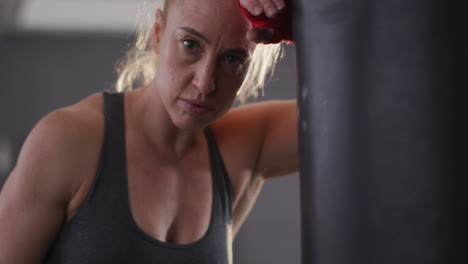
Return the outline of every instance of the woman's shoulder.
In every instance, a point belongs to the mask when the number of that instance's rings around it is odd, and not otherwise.
[[[14,170],[12,174],[14,178],[21,179],[25,183],[41,186],[46,183],[51,193],[55,192],[65,194],[60,196],[68,196],[76,192],[88,175],[92,175],[98,161],[102,142],[104,127],[104,120],[102,108],[102,95],[92,95],[73,105],[56,110],[48,114],[40,120],[32,130],[23,145]]]
[[[42,118],[31,131],[27,139],[23,148],[30,146],[34,148],[38,146],[45,150],[49,150],[49,153],[67,153],[67,155],[61,156],[57,156],[57,158],[75,158],[73,153],[81,152],[101,141],[104,127],[104,119],[102,98],[102,94],[94,94],[89,96],[77,103],[51,112]]]
[[[51,112],[42,118],[35,126],[29,134],[24,143],[19,156],[17,167],[20,168],[32,166],[38,168],[42,167],[47,170],[52,167],[56,170],[62,172],[79,168],[86,165],[94,152],[99,152],[103,136],[104,126],[104,120],[100,95],[94,94],[73,105],[56,110]]]
[[[40,134],[44,134],[56,139],[64,138],[68,141],[74,142],[83,140],[87,137],[88,141],[93,135],[97,135],[103,129],[104,119],[102,98],[102,94],[93,94],[77,103],[51,112],[42,118],[35,127],[32,132],[36,132]]]

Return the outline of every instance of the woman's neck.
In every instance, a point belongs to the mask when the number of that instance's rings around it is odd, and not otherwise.
[[[136,135],[141,135],[141,139],[152,145],[155,151],[169,159],[180,160],[200,147],[204,138],[203,131],[194,131],[182,130],[175,125],[167,112],[153,83],[128,93],[125,100],[127,119],[130,125],[129,129],[138,129]]]

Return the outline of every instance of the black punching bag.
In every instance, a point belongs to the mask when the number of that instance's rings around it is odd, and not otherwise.
[[[468,160],[465,128],[468,118],[465,104],[468,85],[468,41],[468,0],[381,0],[369,1],[333,0],[294,0],[293,5],[293,22],[298,72],[298,94],[301,194],[302,240],[302,264],[430,264],[467,263],[468,242],[466,208],[468,193],[466,164]]]

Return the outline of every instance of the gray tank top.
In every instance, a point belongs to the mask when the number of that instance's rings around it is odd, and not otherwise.
[[[209,128],[205,129],[205,135],[208,145],[212,176],[213,194],[211,220],[206,234],[199,240],[191,244],[181,245],[166,243],[157,240],[144,233],[137,225],[132,217],[129,204],[126,168],[126,157],[124,127],[124,106],[123,93],[104,93],[105,132],[99,166],[93,186],[85,202],[72,219],[64,225],[50,249],[44,263],[49,264],[162,264],[202,263],[206,264],[213,263],[228,264],[229,258],[230,244],[227,226],[231,223],[232,201],[232,194],[230,182],[223,162],[213,136]]]

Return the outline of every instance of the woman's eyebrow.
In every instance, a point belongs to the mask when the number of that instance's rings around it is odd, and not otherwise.
[[[209,42],[207,38],[201,33],[194,29],[190,27],[181,27],[180,29],[184,30],[202,39],[209,44]]]

